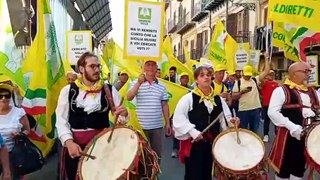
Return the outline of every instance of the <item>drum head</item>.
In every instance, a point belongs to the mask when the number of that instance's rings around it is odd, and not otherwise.
[[[320,125],[317,125],[311,130],[307,137],[307,143],[306,141],[307,151],[309,155],[312,159],[313,161],[319,165],[320,165],[320,152],[319,148],[320,144]]]
[[[97,158],[93,160],[83,157],[79,165],[81,179],[86,180],[104,180],[108,179],[113,180],[117,179],[123,175],[133,162],[138,152],[139,142],[139,137],[137,133],[133,130],[127,127],[118,127],[114,129],[114,131],[110,143],[108,143],[108,139],[111,132],[110,128],[99,137],[98,138],[94,146],[92,143],[86,153],[90,154],[92,147],[93,149],[91,154]]]
[[[257,166],[264,158],[265,148],[263,143],[259,137],[250,131],[241,129],[239,129],[239,135],[241,142],[239,145],[237,142],[237,138],[235,130],[228,130],[220,134],[216,139],[213,148],[213,154],[215,161],[219,163],[223,167],[233,171],[243,171],[248,170]]]

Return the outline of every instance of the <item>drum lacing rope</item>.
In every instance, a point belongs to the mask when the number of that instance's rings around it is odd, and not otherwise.
[[[305,150],[304,154],[305,153],[307,168],[309,168],[310,169],[308,177],[308,180],[314,180],[316,179],[315,175],[316,176],[314,173],[315,168],[316,169],[320,170],[320,169],[319,165],[318,165],[313,162],[312,161],[308,154],[306,150]]]
[[[93,144],[91,149],[89,153],[89,155],[90,155],[91,155],[93,150],[95,147],[97,138],[96,137],[95,135],[93,138]],[[86,160],[87,161],[90,159],[88,158],[90,157],[88,156]]]

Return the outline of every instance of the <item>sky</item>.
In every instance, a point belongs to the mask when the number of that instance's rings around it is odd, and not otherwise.
[[[125,0],[109,0],[109,4],[111,13],[112,23],[113,30],[111,31],[109,35],[111,36],[120,47],[123,47],[124,35],[124,4]]]

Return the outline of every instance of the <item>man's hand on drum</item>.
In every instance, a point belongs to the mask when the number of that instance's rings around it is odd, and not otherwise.
[[[237,117],[234,117],[230,119],[230,121],[235,127],[239,127],[240,121],[241,120]]]
[[[115,117],[116,115],[120,115],[126,117],[128,114],[128,112],[125,106],[124,105],[120,105],[120,106],[115,107],[115,111],[114,113]]]
[[[66,141],[65,144],[68,150],[68,152],[71,158],[79,157],[80,156],[80,152],[82,151],[80,146],[71,139],[70,139]]]

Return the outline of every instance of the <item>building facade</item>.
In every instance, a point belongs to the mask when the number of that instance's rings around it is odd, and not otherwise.
[[[260,4],[255,1],[239,0],[229,0],[228,2],[223,0],[165,0],[166,4],[166,23],[165,28],[166,36],[170,36],[173,48],[174,54],[180,61],[184,62],[184,47],[190,52],[192,59],[198,60],[205,55],[204,52],[209,43],[214,30],[215,25],[218,19],[221,19],[224,23],[229,34],[238,42],[249,42],[252,46],[254,43],[254,34],[255,30],[258,25],[257,13],[256,8]]]

